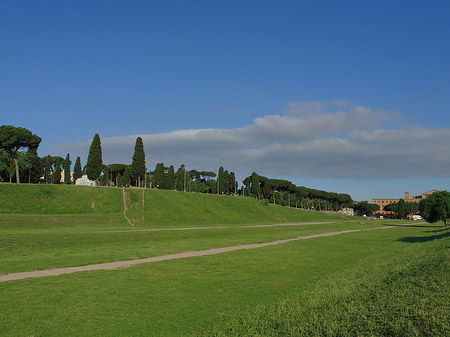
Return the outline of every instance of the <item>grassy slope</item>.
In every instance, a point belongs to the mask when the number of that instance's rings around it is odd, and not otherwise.
[[[207,226],[219,224],[266,224],[273,223],[344,220],[350,218],[342,216],[269,205],[265,206],[255,199],[243,197],[222,196],[159,190],[149,190],[127,189],[129,211],[126,213],[138,227],[152,227]],[[70,226],[75,222],[78,226],[83,224],[82,219],[86,219],[86,225],[107,224],[113,224],[118,226],[129,227],[122,215],[123,209],[122,188],[97,188],[77,186],[53,185],[30,185],[0,184],[0,216],[0,225],[6,226],[10,223],[20,223],[27,229],[31,229],[34,222],[48,222],[56,225],[60,217],[59,225]],[[78,215],[68,221],[63,215]],[[24,217],[16,221],[14,215],[20,215]],[[3,220],[6,216],[10,216],[7,221]]]

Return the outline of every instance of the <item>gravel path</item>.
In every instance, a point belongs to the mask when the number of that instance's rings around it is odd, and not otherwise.
[[[59,268],[44,270],[24,272],[5,274],[7,275],[0,275],[0,282],[4,282],[29,278],[33,278],[51,276],[55,276],[63,274],[68,274],[85,271],[106,270],[110,270],[138,265],[139,264],[178,259],[201,256],[214,255],[241,250],[245,250],[273,246],[294,241],[303,240],[321,237],[326,237],[349,233],[371,230],[394,228],[396,227],[379,227],[375,228],[359,229],[351,230],[347,230],[302,236],[289,239],[278,240],[266,243],[241,245],[198,251],[192,251],[167,255],[141,259],[97,264],[83,266]]]
[[[294,223],[271,224],[263,225],[252,225],[230,226],[214,226],[192,227],[170,228],[157,228],[141,229],[119,230],[106,230],[102,231],[82,232],[79,233],[121,233],[125,232],[129,233],[138,232],[145,232],[168,231],[178,231],[195,230],[218,229],[243,228],[255,228],[266,227],[289,226],[299,226],[314,225],[327,224],[338,223],[335,221],[328,222],[316,222]],[[348,222],[357,222],[355,221],[345,221]]]

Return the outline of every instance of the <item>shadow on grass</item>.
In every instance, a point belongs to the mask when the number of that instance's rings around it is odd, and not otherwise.
[[[441,239],[448,237],[450,237],[450,231],[444,233],[430,236],[416,237],[405,237],[398,240],[398,241],[411,243],[420,242],[426,242]]]
[[[384,224],[385,226],[392,227],[403,227],[420,228],[442,228],[442,226],[438,225],[422,225],[416,224],[418,225],[413,224],[409,225],[399,224],[398,225],[394,224]]]
[[[441,232],[449,230],[450,228],[449,226],[446,226],[445,228],[437,230],[427,231],[427,233],[430,233]]]

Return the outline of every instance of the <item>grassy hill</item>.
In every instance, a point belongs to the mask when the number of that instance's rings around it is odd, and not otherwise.
[[[161,225],[170,226],[193,225],[234,224],[261,224],[295,222],[330,221],[344,220],[349,218],[340,215],[269,205],[265,205],[254,198],[179,192],[162,190],[125,189],[126,214],[136,226],[152,226]],[[121,188],[90,187],[59,185],[32,185],[0,184],[0,214],[11,215],[49,215],[53,216],[74,215],[82,216],[97,215],[105,219],[116,218],[122,223],[126,221],[123,215],[124,209],[123,192]]]

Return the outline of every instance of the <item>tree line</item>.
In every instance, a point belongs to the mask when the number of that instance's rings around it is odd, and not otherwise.
[[[80,156],[76,158],[72,178],[70,172],[72,162],[68,153],[65,158],[58,156],[39,157],[37,151],[42,139],[25,128],[3,125],[0,128],[0,180],[12,182],[14,178],[17,183],[35,183],[58,184],[62,181],[66,184],[74,183],[85,174],[100,185],[107,186],[131,186],[216,194],[237,195],[259,198],[262,202],[285,206],[326,211],[335,211],[347,207],[353,207],[358,215],[370,215],[379,209],[379,205],[371,204],[365,201],[355,203],[348,194],[330,192],[298,186],[287,180],[267,178],[254,172],[243,180],[243,184],[239,189],[235,173],[220,167],[218,172],[189,170],[183,164],[175,171],[173,165],[167,167],[162,163],[157,164],[154,171],[147,171],[143,142],[141,137],[137,137],[131,164],[113,164],[105,165],[102,160],[101,140],[98,134],[95,135],[91,144],[86,165],[82,168]],[[401,200],[397,203],[385,206],[384,209],[396,213],[401,219],[407,214],[419,213],[429,222],[443,221],[446,226],[450,219],[450,192],[444,191],[435,193],[416,204]],[[61,180],[62,170],[65,174]]]
[[[41,138],[33,134],[27,129],[4,125],[0,127],[0,157],[2,161],[0,168],[0,176],[3,181],[12,181],[14,177],[17,182],[56,184],[61,183],[61,172],[64,170],[63,183],[68,184],[73,183],[85,174],[91,180],[102,186],[126,186],[143,187],[214,194],[235,195],[254,197],[266,202],[285,206],[328,211],[334,211],[353,206],[353,201],[348,194],[330,192],[298,186],[287,180],[273,179],[262,176],[254,172],[243,180],[243,184],[240,188],[235,173],[220,167],[217,174],[211,171],[200,171],[193,169],[188,170],[184,164],[175,171],[174,165],[166,166],[162,163],[157,163],[153,171],[147,171],[143,142],[141,137],[137,137],[131,164],[104,164],[102,158],[101,140],[98,134],[95,135],[90,146],[86,165],[82,167],[80,157],[77,157],[74,167],[73,178],[70,174],[70,169],[72,162],[68,153],[65,158],[58,156],[46,156],[39,159],[37,151]]]

